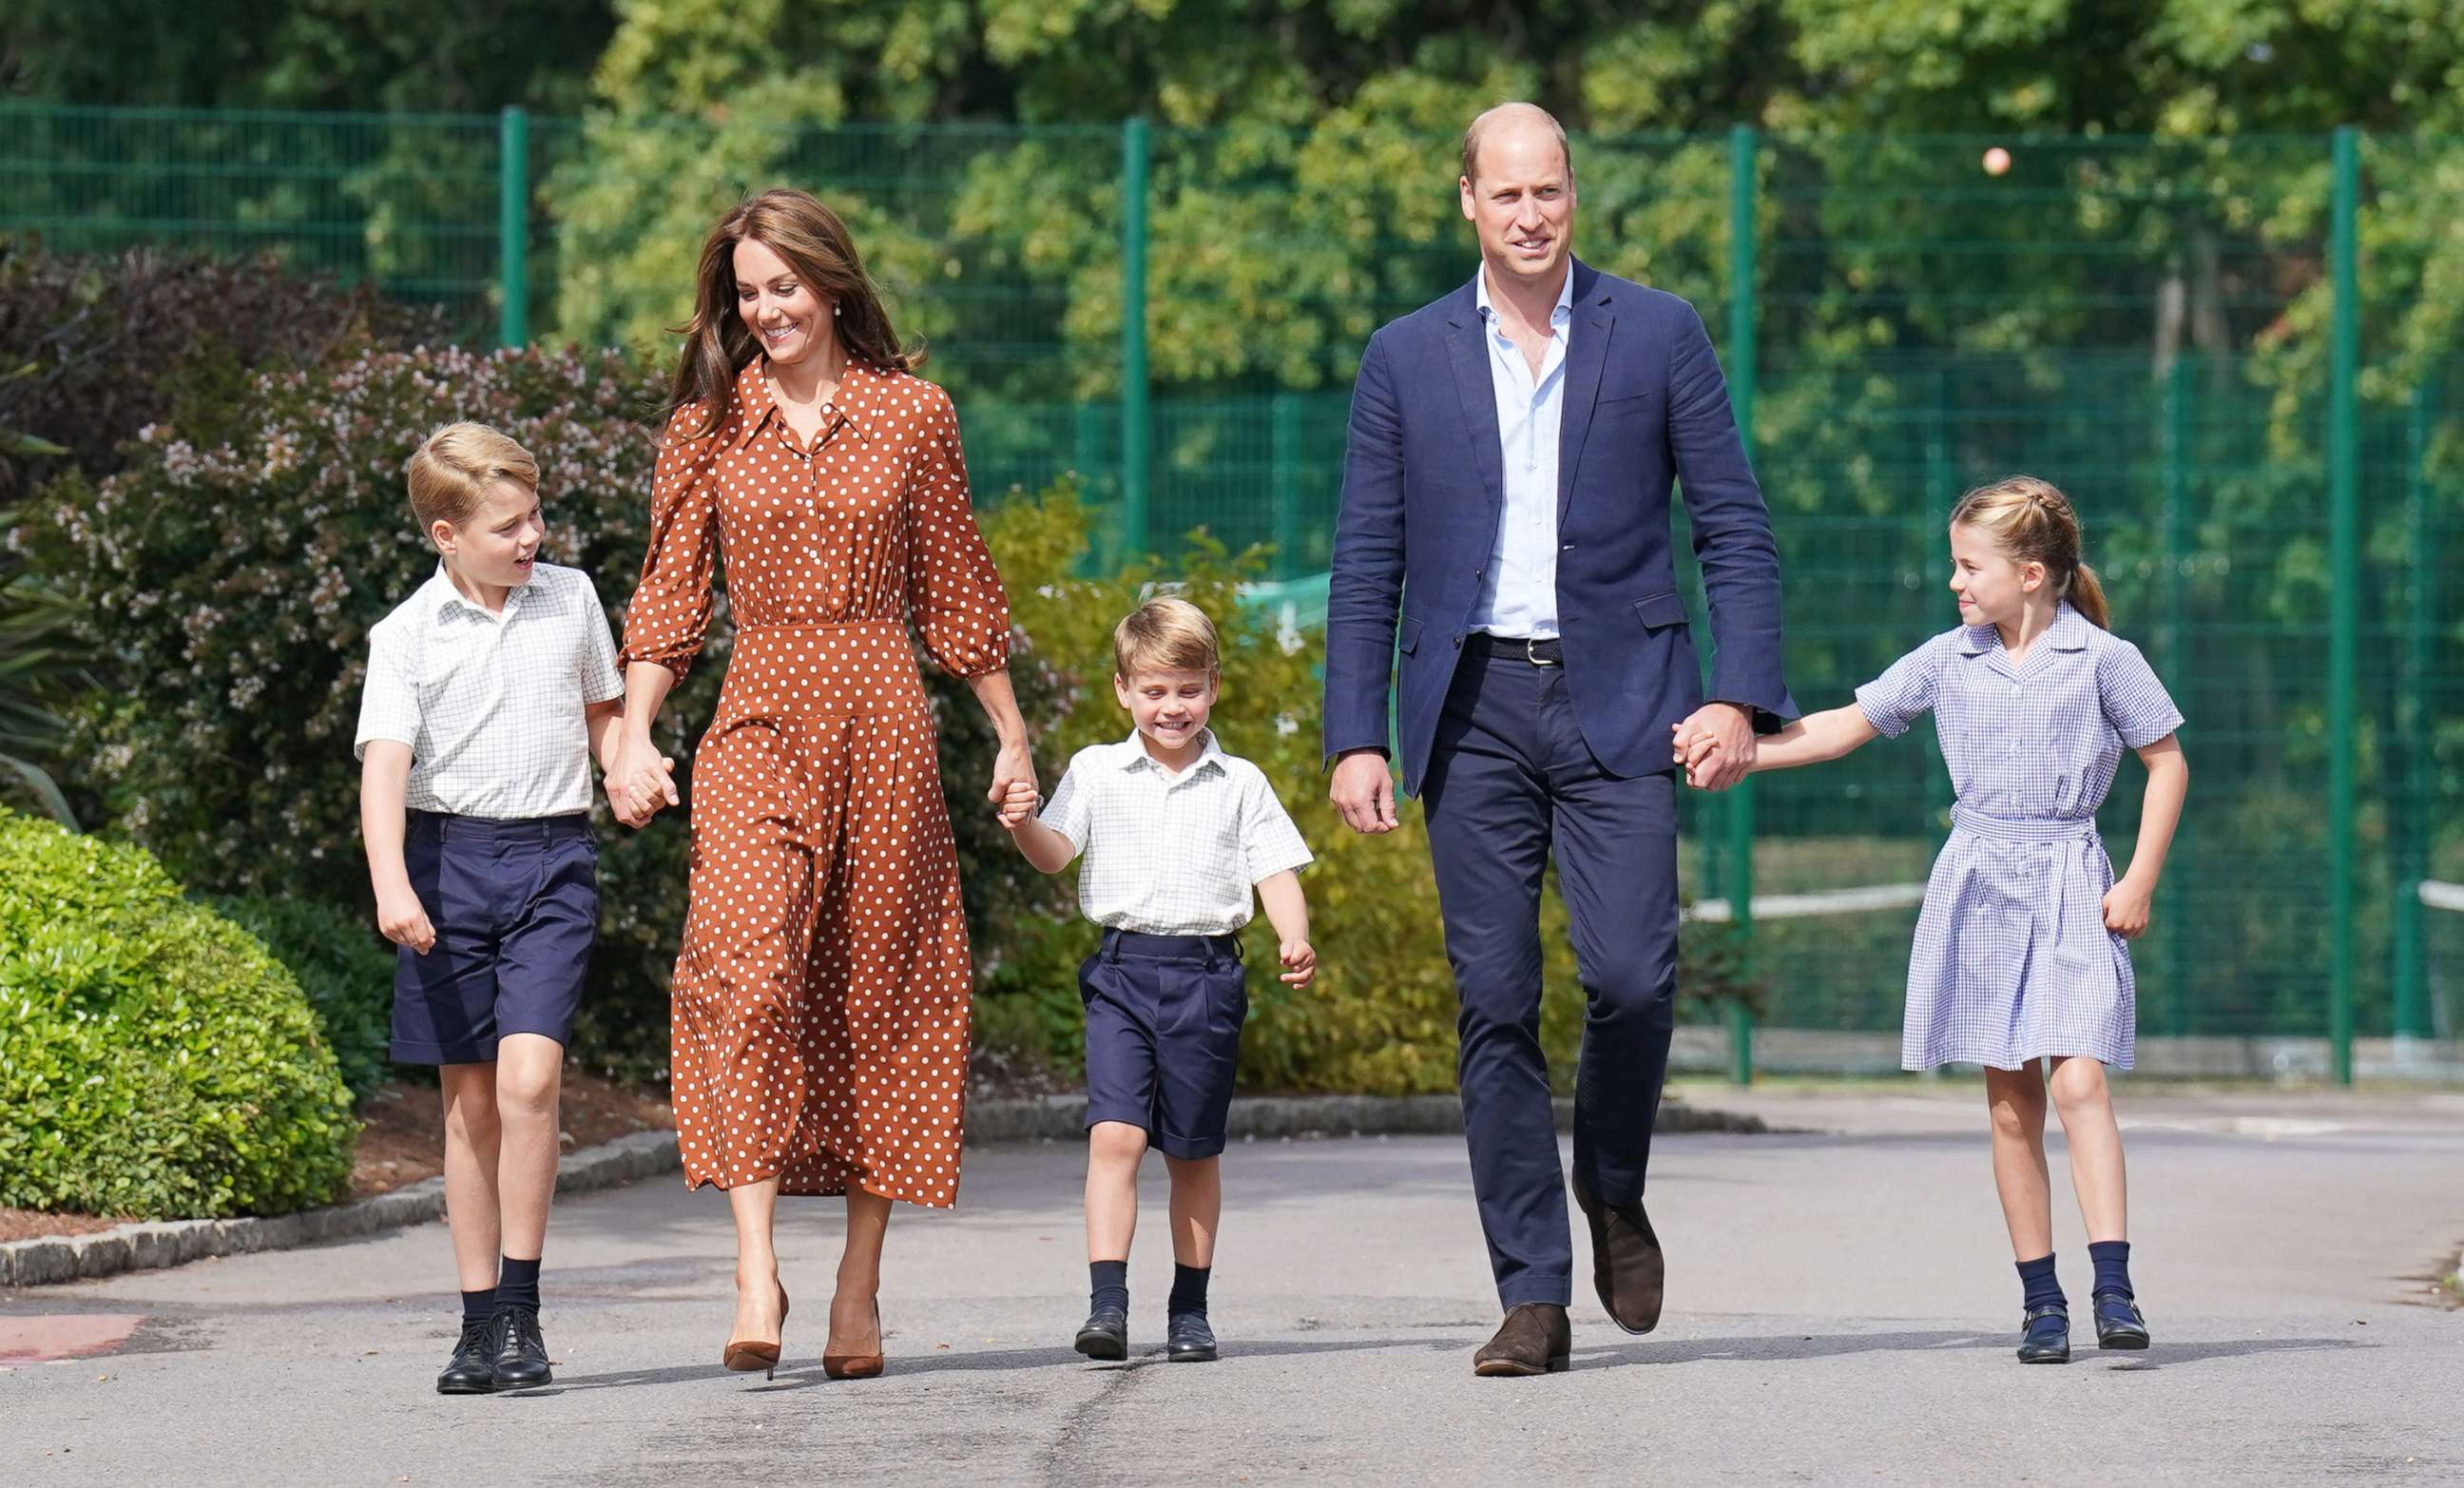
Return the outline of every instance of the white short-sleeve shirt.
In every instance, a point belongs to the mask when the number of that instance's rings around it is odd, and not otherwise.
[[[1279,873],[1308,866],[1313,858],[1264,773],[1250,762],[1223,752],[1211,730],[1205,730],[1199,760],[1177,776],[1169,774],[1133,733],[1124,742],[1089,746],[1074,756],[1038,819],[1067,838],[1082,855],[1079,891],[1086,918],[1109,928],[1158,935],[1214,935],[1237,931],[1253,917],[1253,886]]]
[[[502,613],[493,613],[460,594],[443,568],[374,628],[354,751],[362,760],[373,740],[398,741],[413,750],[406,802],[410,809],[502,820],[517,820],[587,811],[593,785],[584,707],[621,697],[624,689],[606,614],[586,573],[541,562],[527,584],[508,591]]]

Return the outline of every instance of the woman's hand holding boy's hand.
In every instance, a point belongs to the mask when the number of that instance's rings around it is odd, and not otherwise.
[[[382,933],[392,943],[407,946],[422,955],[429,953],[435,942],[434,930],[415,892],[407,884],[379,890],[377,894],[377,921]]]
[[[1034,816],[1039,797],[1035,782],[1031,779],[1012,779],[1007,783],[1004,794],[999,803],[999,820],[1005,829],[1015,831]]]
[[[1285,969],[1280,977],[1281,981],[1296,988],[1305,988],[1313,981],[1317,965],[1316,952],[1307,941],[1287,940],[1280,943],[1279,959]]]
[[[605,772],[605,786],[613,812],[624,826],[643,828],[662,807],[679,805],[680,797],[672,778],[673,759],[659,754],[654,745],[628,742],[620,745],[612,767]]]

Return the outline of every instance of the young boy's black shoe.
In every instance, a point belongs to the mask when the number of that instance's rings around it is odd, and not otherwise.
[[[1169,1316],[1166,1357],[1169,1362],[1215,1362],[1219,1357],[1218,1346],[1205,1313],[1186,1312]]]
[[[1107,1304],[1093,1309],[1078,1332],[1074,1345],[1077,1351],[1092,1360],[1119,1361],[1127,1358],[1126,1312]]]
[[[493,1362],[494,1388],[503,1389],[542,1386],[552,1382],[553,1377],[539,1321],[538,1309],[517,1306],[499,1309],[492,1321],[496,1335]]]
[[[451,1361],[437,1378],[436,1388],[439,1394],[465,1394],[493,1392],[497,1387],[493,1366],[495,1352],[495,1330],[493,1320],[465,1323]]]
[[[2024,1315],[2022,1339],[2017,1350],[2017,1359],[2024,1364],[2064,1364],[2070,1359],[2069,1321],[2066,1305],[2052,1303],[2029,1308]]]
[[[2094,1298],[2094,1315],[2101,1349],[2140,1350],[2149,1347],[2150,1336],[2143,1316],[2131,1298],[2116,1292],[2103,1292]]]

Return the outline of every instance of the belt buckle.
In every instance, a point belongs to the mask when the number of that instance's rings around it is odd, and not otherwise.
[[[1539,655],[1536,649],[1542,638],[1526,636],[1525,643],[1527,660],[1535,667],[1553,667],[1559,663],[1545,659]]]

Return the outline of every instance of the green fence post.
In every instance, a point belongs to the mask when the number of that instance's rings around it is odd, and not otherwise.
[[[529,198],[529,130],[527,114],[521,107],[509,105],[501,111],[499,124],[499,213],[498,217],[500,314],[499,344],[506,347],[519,347],[527,344]]]
[[[1279,578],[1296,577],[1301,571],[1299,547],[1301,540],[1299,477],[1301,469],[1300,439],[1300,398],[1287,390],[1273,395],[1270,404],[1270,458],[1271,541],[1274,550],[1270,571]]]
[[[2360,192],[2359,130],[2349,125],[2335,130],[2332,152],[2333,210],[2331,247],[2333,292],[2329,443],[2331,598],[2329,673],[2330,943],[2331,1039],[2335,1079],[2342,1084],[2352,1083],[2356,988],[2358,644],[2360,620],[2358,366],[2360,320],[2357,221]]]
[[[1151,413],[1148,359],[1148,203],[1151,158],[1151,130],[1145,118],[1132,118],[1123,124],[1122,204],[1123,302],[1121,320],[1122,428],[1121,438],[1122,525],[1121,552],[1132,560],[1142,558],[1148,550]]]
[[[1750,464],[1754,448],[1757,380],[1756,308],[1756,189],[1758,140],[1754,127],[1738,123],[1731,130],[1729,389],[1740,437]],[[1750,973],[1752,946],[1752,899],[1754,892],[1754,781],[1749,777],[1730,788],[1727,816],[1728,896],[1741,966]],[[1753,1066],[1753,1022],[1751,1009],[1740,1000],[1730,1003],[1731,1081],[1743,1085],[1751,1082]]]
[[[2415,390],[2408,431],[2407,526],[2416,549],[2407,568],[2409,590],[2401,684],[2397,701],[2403,754],[2402,796],[2395,814],[2397,862],[2394,882],[2393,1030],[2401,1051],[2409,1040],[2432,1033],[2429,1017],[2427,933],[2419,884],[2429,874],[2430,828],[2434,800],[2431,768],[2434,742],[2431,701],[2437,550],[2429,460],[2435,404],[2435,374],[2429,374]]]
[[[2164,484],[2161,621],[2156,637],[2161,677],[2188,677],[2184,640],[2186,588],[2182,571],[2188,549],[2187,529],[2192,430],[2189,409],[2193,390],[2193,355],[2178,353],[2169,370],[2165,391]],[[2172,881],[2158,891],[2166,899],[2162,918],[2164,994],[2170,1014],[2166,1023],[2176,1037],[2190,1033],[2192,963],[2186,920],[2180,913],[2184,874],[2176,871]]]

